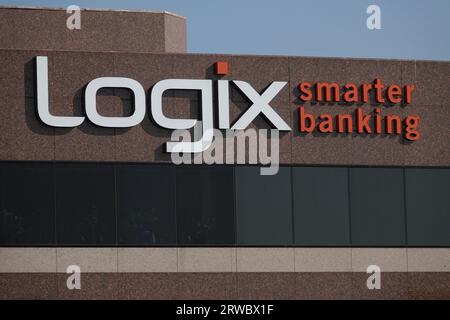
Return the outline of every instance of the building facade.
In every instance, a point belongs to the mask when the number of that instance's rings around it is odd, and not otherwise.
[[[450,298],[450,62],[429,61],[199,54],[186,54],[186,19],[169,13],[85,10],[81,11],[81,30],[69,30],[65,24],[69,14],[64,10],[0,7],[1,40],[0,45],[0,213],[0,298],[85,299],[320,299],[399,299]],[[158,117],[156,85],[168,79],[208,80],[206,91],[169,87],[160,96],[165,120],[198,119],[224,131],[240,122],[251,108],[261,108],[244,127],[269,130],[285,124],[290,128],[279,130],[279,172],[274,175],[260,175],[260,164],[236,163],[175,165],[166,145],[174,131]],[[93,98],[89,90],[100,77],[132,79],[138,90],[100,85]],[[81,269],[81,290],[67,289],[68,267],[75,265]],[[368,289],[370,265],[380,267],[381,289]],[[145,116],[136,115],[144,104]],[[121,126],[126,118],[130,125]]]

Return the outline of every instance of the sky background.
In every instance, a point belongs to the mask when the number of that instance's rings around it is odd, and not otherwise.
[[[66,7],[72,4],[85,8],[135,9],[168,11],[185,16],[187,21],[188,52],[197,53],[260,54],[267,55],[322,56],[435,60],[450,60],[450,0],[270,0],[147,0],[109,1],[105,0],[91,1],[38,0],[8,1],[0,0],[0,5],[49,7]],[[366,26],[367,15],[366,10],[371,3],[381,7],[381,30],[369,30]]]

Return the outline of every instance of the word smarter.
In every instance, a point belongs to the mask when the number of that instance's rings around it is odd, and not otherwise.
[[[146,113],[146,96],[145,91],[141,84],[133,79],[121,77],[101,77],[90,81],[85,90],[85,110],[87,118],[93,123],[102,127],[124,128],[136,126],[142,122]],[[196,119],[175,119],[166,117],[163,112],[162,99],[164,92],[171,90],[196,90],[201,92],[201,121],[203,134],[198,141],[190,142],[166,142],[166,152],[201,153],[211,146],[213,139],[213,125],[214,121],[213,108],[213,80],[187,79],[166,79],[158,82],[153,86],[151,93],[151,113],[154,120],[160,127],[176,130],[185,130],[193,128],[200,121]],[[258,93],[249,83],[242,81],[232,81],[239,89],[252,103],[252,104],[230,129],[229,112],[229,80],[217,80],[218,110],[219,129],[244,130],[261,113],[279,131],[292,131],[286,123],[272,108],[269,103],[283,88],[288,82],[277,81],[272,82],[262,94]],[[55,127],[77,127],[84,121],[86,117],[74,116],[55,116],[49,113],[48,58],[44,56],[36,56],[37,107],[38,115],[45,124]],[[97,92],[103,88],[125,88],[131,91],[134,97],[134,111],[129,117],[106,117],[98,114],[96,102]]]

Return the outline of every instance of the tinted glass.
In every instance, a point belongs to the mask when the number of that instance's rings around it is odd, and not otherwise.
[[[450,246],[450,169],[405,169],[406,181],[406,192],[408,235],[408,241],[409,245],[418,246]]]
[[[118,213],[118,236],[119,244],[139,244],[143,245],[160,244],[176,244],[175,196],[175,168],[171,166],[147,165],[136,165],[132,166],[117,166],[117,175]]]
[[[346,168],[310,167],[293,167],[293,174],[294,223],[295,229],[295,243],[303,245],[350,245],[349,232],[348,178],[348,172]]]
[[[235,244],[235,229],[233,188],[233,168],[226,166],[178,166],[176,169],[176,206],[178,230],[178,242],[182,244],[212,245]]]
[[[413,246],[450,246],[450,169],[428,168],[407,168],[282,167],[276,176],[260,176],[259,167],[245,166],[207,166],[137,165],[74,163],[45,163],[0,162],[0,245],[50,245],[55,243],[63,245],[172,245],[291,245],[293,237],[296,245],[402,246],[406,244]]]
[[[350,168],[351,219],[352,241],[353,245],[405,245],[406,241],[405,234],[404,192],[403,175],[403,169],[389,168]]]
[[[280,167],[278,174],[271,176],[261,176],[259,167],[242,167],[235,168],[236,194],[236,210],[237,240],[238,244],[253,245],[283,245],[292,244],[293,240],[292,231],[291,168]]]
[[[38,245],[53,244],[55,239],[54,190],[52,165],[43,163],[34,164],[28,163],[21,164],[0,164],[0,244],[9,244]]]
[[[115,183],[114,170],[113,166],[106,164],[59,164],[55,166],[56,187],[57,239],[58,243],[74,245],[81,244],[91,244],[95,245],[106,244],[116,244],[115,188]]]

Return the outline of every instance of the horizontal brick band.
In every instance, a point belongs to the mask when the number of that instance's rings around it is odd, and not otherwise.
[[[369,290],[366,285],[368,275],[364,273],[248,273],[89,273],[81,275],[81,290],[68,290],[66,284],[68,275],[61,273],[0,273],[0,299],[450,299],[450,273],[419,273],[389,272],[381,274],[381,288],[377,290]]]
[[[283,272],[366,272],[368,266],[373,265],[379,266],[382,272],[450,272],[450,249],[432,248],[0,248],[0,273],[65,273],[69,265],[78,265],[83,273],[189,273],[193,272],[200,273],[272,272],[276,273]]]

